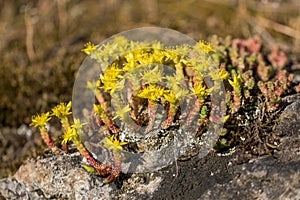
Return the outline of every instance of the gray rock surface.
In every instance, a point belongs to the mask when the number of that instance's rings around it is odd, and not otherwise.
[[[282,136],[280,148],[275,157],[267,156],[253,159],[244,164],[233,166],[232,174],[234,178],[229,182],[222,184],[217,184],[208,190],[203,194],[201,199],[286,199],[300,199],[300,102],[299,95],[297,95],[286,99],[287,103],[291,103],[285,109],[279,118],[280,122],[277,127]]]
[[[124,187],[128,193],[128,195],[119,192],[116,184],[103,184],[103,178],[92,175],[85,171],[81,166],[83,163],[82,158],[79,153],[71,153],[73,154],[57,155],[41,159],[35,159],[29,160],[23,165],[19,169],[13,177],[0,180],[0,191],[3,197],[10,199],[73,199],[128,199],[131,193],[151,195],[159,185],[161,181],[161,177],[155,177],[151,174],[149,174],[148,182],[146,185],[139,176],[133,175],[127,179]]]
[[[84,161],[78,153],[74,153],[65,155],[55,155],[48,157],[29,160],[23,165],[22,165],[14,176],[0,180],[0,192],[3,197],[9,199],[119,199],[300,199],[300,101],[297,96],[285,101],[287,105],[285,109],[280,116],[278,124],[275,129],[281,133],[281,143],[274,155],[252,158],[249,160],[241,159],[243,153],[237,149],[226,155],[219,155],[213,152],[202,158],[193,158],[187,161],[174,163],[174,164],[166,168],[153,173],[127,174],[123,174],[116,182],[108,184],[102,184],[103,178],[89,174],[82,167]]]

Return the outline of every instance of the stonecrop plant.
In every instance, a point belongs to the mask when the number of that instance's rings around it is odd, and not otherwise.
[[[236,126],[242,126],[258,118],[258,112],[274,113],[279,107],[282,96],[291,92],[292,76],[283,69],[285,64],[274,56],[267,61],[261,55],[261,44],[249,40],[248,43],[242,40],[234,41],[229,40],[221,41],[214,37],[211,44],[201,41],[193,46],[183,45],[169,47],[157,41],[149,42],[140,42],[130,41],[123,37],[115,37],[113,41],[104,45],[86,44],[83,52],[98,63],[102,67],[97,81],[87,81],[86,86],[94,93],[95,101],[92,111],[85,115],[85,124],[75,117],[73,120],[71,109],[72,103],[61,103],[49,112],[33,116],[32,125],[39,128],[43,139],[54,153],[67,152],[69,143],[73,143],[83,157],[89,162],[89,166],[83,166],[88,172],[103,176],[107,176],[104,182],[110,182],[119,176],[124,158],[123,151],[144,153],[153,150],[157,150],[174,138],[174,129],[178,134],[182,132],[189,133],[190,138],[187,142],[191,150],[202,145],[201,140],[212,125],[214,130],[221,128],[215,124],[224,124],[220,137],[215,138],[212,142],[216,151],[236,143],[237,137],[232,133]],[[48,125],[52,117],[58,118],[61,122],[63,133],[63,139],[61,143],[61,149],[57,147],[51,138]],[[224,116],[218,114],[218,107],[210,98],[217,94],[225,97],[223,103],[226,108]],[[100,162],[93,154],[99,151],[112,155],[112,160],[105,156],[105,160]],[[94,143],[85,142],[87,137],[94,138]],[[193,156],[198,153],[188,153]],[[216,62],[216,66],[211,65]],[[186,109],[181,108],[186,105]]]

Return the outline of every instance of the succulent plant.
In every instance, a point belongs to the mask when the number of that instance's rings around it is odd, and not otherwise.
[[[115,37],[113,41],[104,45],[86,44],[83,52],[98,63],[102,68],[98,80],[87,83],[87,87],[94,91],[95,101],[92,111],[86,115],[87,123],[83,124],[76,117],[73,123],[67,116],[71,114],[70,109],[71,104],[61,104],[52,110],[51,114],[47,113],[33,117],[33,125],[39,127],[47,145],[57,152],[45,127],[51,116],[57,116],[61,121],[64,133],[62,144],[66,146],[68,142],[74,143],[78,150],[89,162],[92,167],[86,166],[87,171],[102,175],[108,175],[104,182],[110,182],[120,175],[122,162],[126,159],[123,154],[123,150],[143,153],[154,149],[158,150],[170,140],[175,140],[174,132],[189,135],[188,144],[190,155],[198,154],[194,149],[202,145],[201,141],[209,129],[218,130],[225,124],[220,134],[210,141],[216,150],[231,146],[241,140],[241,136],[237,137],[233,132],[237,126],[242,126],[255,120],[259,117],[257,112],[271,113],[277,110],[280,105],[281,97],[291,91],[292,77],[284,68],[286,61],[284,53],[277,50],[265,58],[262,53],[262,45],[260,39],[256,37],[245,40],[228,38],[224,40],[215,37],[211,38],[211,44],[201,41],[194,46],[185,45],[169,47],[159,42],[139,42],[129,41],[123,37]],[[101,162],[94,158],[91,152],[93,144],[84,142],[85,137],[93,137],[101,145],[96,147],[97,151],[103,151],[112,155],[113,159]],[[218,105],[212,101],[212,97],[223,96],[223,101]],[[182,109],[182,105],[189,105],[188,109]],[[89,127],[88,133],[84,127]],[[212,67],[215,62],[217,67]],[[224,106],[227,110],[221,110]]]

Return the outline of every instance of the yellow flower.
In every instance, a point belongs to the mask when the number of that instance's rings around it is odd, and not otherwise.
[[[90,42],[86,43],[85,46],[84,44],[85,48],[81,50],[88,55],[92,54],[90,53],[96,50],[98,46],[99,45],[95,45]]]
[[[225,70],[221,69],[220,71],[219,69],[219,74],[220,76],[223,80],[228,79],[229,75],[229,73]]]
[[[40,115],[36,115],[32,117],[32,123],[29,125],[32,126],[41,128],[45,128],[46,125],[49,120],[51,119],[50,114],[49,112],[45,113],[44,113]]]
[[[101,118],[103,118],[104,114],[106,116],[104,109],[106,105],[106,103],[103,104],[105,105],[98,104],[94,104],[94,109],[97,115]]]
[[[175,94],[178,100],[180,100],[180,101],[185,98],[189,95],[189,91],[185,89],[180,88],[176,88],[175,90],[174,88],[174,92],[177,92]]]
[[[230,118],[230,114],[225,116],[224,115],[223,122],[224,123]]]
[[[103,143],[105,148],[109,149],[110,150],[116,151],[124,149],[122,147],[122,146],[127,144],[127,142],[121,142],[115,139],[114,140],[114,135],[110,136],[112,137],[108,137],[104,138]]]
[[[159,101],[159,98],[162,97],[164,93],[164,89],[162,88],[160,88],[154,85],[151,85],[143,89],[142,90],[138,95],[138,97],[143,98],[150,99],[148,100],[155,101]]]
[[[211,89],[207,89],[205,85],[201,83],[199,84],[198,84],[194,87],[191,89],[193,93],[197,95],[198,97],[204,99],[202,98],[206,98],[211,92]]]
[[[191,47],[187,44],[183,44],[185,45],[180,45],[179,47],[178,44],[174,50],[174,52],[175,54],[180,56],[181,61],[185,62],[185,59],[183,57],[187,55],[191,52]]]
[[[81,142],[79,135],[82,131],[82,129],[81,131],[82,127],[87,123],[81,123],[79,119],[74,119],[74,124],[68,127],[68,128],[67,132],[63,135],[63,139],[62,144],[67,144],[67,142],[71,141],[75,144],[79,142]]]
[[[154,41],[151,46],[152,46],[152,48],[160,50],[164,48],[164,47],[162,43],[158,41]]]
[[[118,44],[118,46],[125,47],[129,46],[128,45],[128,41],[125,37],[121,36],[118,36],[114,38],[113,44]]]
[[[175,94],[176,98],[180,101],[184,98],[189,94],[189,91],[185,89],[183,89],[181,84],[183,79],[183,77],[181,77],[181,74],[179,74],[175,76],[166,76],[165,78],[167,81],[168,87],[171,88],[172,88],[172,92]]]
[[[74,142],[79,140],[77,139],[80,137],[78,137],[76,129],[73,127],[68,127],[68,129],[63,136],[63,139],[61,143],[64,145],[68,143],[70,141]]]
[[[208,72],[212,65],[211,61],[210,61],[206,59],[199,59],[196,55],[195,57],[191,57],[189,60],[189,61],[191,65],[190,67],[196,72],[194,73],[198,73],[199,75],[203,75],[201,74]],[[204,56],[206,55],[201,55],[201,51],[200,53],[200,57]]]
[[[52,115],[53,115],[61,119],[62,118],[64,118],[69,115],[73,113],[70,111],[72,106],[72,102],[71,101],[67,104],[62,103],[58,105],[54,108],[52,110]]]
[[[157,65],[156,67],[152,69],[149,66],[149,69],[145,70],[142,75],[142,78],[141,79],[145,81],[146,84],[157,83],[162,81],[163,76],[161,68]]]
[[[82,127],[88,123],[81,123],[80,119],[75,118],[74,121],[74,123],[70,126],[76,129],[77,130],[81,130]]]
[[[172,88],[175,87],[176,87],[181,84],[181,83],[183,79],[184,78],[180,75],[182,74],[179,74],[175,76],[166,76],[165,78],[167,81],[168,86]],[[181,86],[180,87],[181,89]]]
[[[123,70],[118,67],[117,64],[112,64],[104,73],[103,75],[100,75],[100,79],[103,84],[102,88],[106,91],[108,92],[114,90],[118,82],[119,78],[122,78],[121,74]]]
[[[113,120],[117,118],[117,117],[121,117],[119,118],[123,121],[125,119],[126,115],[130,110],[131,112],[131,109],[129,105],[128,105],[123,108],[117,111],[116,111],[115,115],[116,115],[113,119]]]
[[[234,74],[233,78],[233,82],[232,80],[228,80],[228,81],[235,91],[236,90],[240,90],[240,86],[242,81],[241,75],[239,73],[238,75]]]
[[[163,95],[164,97],[169,103],[174,104],[178,101],[177,100],[176,96],[173,92],[169,90],[165,90]]]
[[[202,49],[207,53],[215,53],[215,51],[212,45],[204,41],[199,41],[199,44]]]

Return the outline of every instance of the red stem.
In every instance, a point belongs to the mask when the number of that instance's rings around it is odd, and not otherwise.
[[[148,125],[146,129],[146,132],[148,132],[153,128],[155,121],[155,116],[158,106],[156,103],[150,100],[148,100],[148,107],[149,121]]]
[[[60,150],[58,148],[54,143],[48,131],[46,130],[41,130],[41,136],[44,141],[48,147],[50,147],[53,153],[58,154],[59,154]]]

